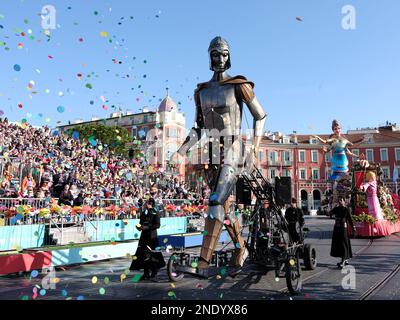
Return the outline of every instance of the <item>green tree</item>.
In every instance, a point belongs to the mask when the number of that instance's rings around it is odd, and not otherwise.
[[[74,132],[79,132],[79,139],[85,142],[93,142],[97,140],[104,145],[108,145],[110,149],[117,154],[121,154],[126,155],[127,153],[126,146],[131,140],[129,133],[125,128],[108,126],[93,124],[89,124],[87,125],[83,125],[72,128],[66,131],[69,136],[73,136]]]

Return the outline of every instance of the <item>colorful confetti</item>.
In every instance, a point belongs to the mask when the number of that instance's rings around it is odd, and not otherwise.
[[[38,275],[39,274],[37,270],[33,270],[31,273],[31,277],[34,278],[36,278]]]
[[[133,277],[131,281],[134,282],[139,282],[141,277],[141,276],[142,275],[138,274],[134,276]]]

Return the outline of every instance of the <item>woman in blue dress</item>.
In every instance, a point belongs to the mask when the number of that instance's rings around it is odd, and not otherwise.
[[[348,170],[348,162],[347,155],[359,158],[360,156],[355,154],[351,152],[348,148],[354,144],[352,143],[341,135],[341,126],[337,120],[333,120],[332,124],[332,128],[333,134],[327,140],[323,139],[318,136],[313,136],[325,145],[329,145],[329,147],[324,146],[322,150],[326,153],[332,151],[331,167],[332,173],[330,177],[330,180],[335,182],[338,181],[347,174]]]

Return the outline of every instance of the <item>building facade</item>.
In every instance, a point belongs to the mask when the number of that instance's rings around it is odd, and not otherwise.
[[[176,165],[169,165],[169,160],[171,156],[183,142],[186,137],[185,120],[185,114],[179,111],[176,104],[168,94],[160,104],[156,111],[149,111],[148,108],[143,108],[143,112],[134,114],[130,113],[123,114],[120,112],[112,113],[109,118],[102,119],[94,118],[90,121],[76,121],[67,125],[58,126],[58,129],[61,133],[78,126],[93,124],[119,127],[124,128],[128,131],[133,141],[127,144],[127,148],[135,148],[139,145],[141,150],[144,154],[147,161],[167,174],[173,175],[183,180],[185,176],[185,168],[184,164]],[[136,143],[140,140],[140,144]]]
[[[300,135],[294,134],[286,136],[276,133],[263,138],[259,151],[259,166],[264,176],[273,184],[276,176],[286,176],[291,177],[292,185],[292,194],[298,201],[298,205],[307,211],[318,209],[327,194],[332,188],[329,178],[331,171],[331,153],[324,153],[322,149],[323,145],[316,139],[308,135]],[[383,182],[394,192],[399,192],[400,150],[400,126],[389,124],[388,125],[372,129],[350,130],[344,136],[354,144],[350,149],[355,154],[364,154],[368,161],[380,164],[383,174]],[[349,166],[358,159],[348,156]],[[330,136],[322,133],[320,137],[326,139]]]

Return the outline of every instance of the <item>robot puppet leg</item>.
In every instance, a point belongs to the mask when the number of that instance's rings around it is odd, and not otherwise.
[[[239,221],[236,219],[232,224],[232,222],[228,225],[225,226],[227,231],[229,234],[235,246],[235,251],[233,257],[232,255],[231,265],[238,267],[242,267],[248,255],[248,251],[245,245],[245,243],[240,233],[241,233]]]
[[[198,266],[199,269],[203,269],[208,268],[209,264],[210,264],[213,253],[215,251],[222,229],[223,225],[222,221],[208,217],[205,220],[205,233],[203,239]]]
[[[235,252],[232,263],[236,266],[242,266],[248,254],[244,241],[241,235],[240,225],[238,219],[234,215],[231,209],[232,200],[230,198],[233,188],[236,183],[237,179],[237,172],[232,166],[228,165],[223,165],[218,179],[218,183],[213,193],[210,198],[210,204],[214,200],[213,195],[217,201],[224,204],[224,210],[225,216],[227,216],[230,223],[225,225],[226,229],[235,245]]]
[[[235,170],[231,166],[223,165],[219,168],[217,178],[213,187],[213,191],[209,200],[209,207],[208,216],[205,222],[205,229],[206,233],[203,238],[202,246],[198,266],[199,269],[207,269],[218,242],[222,229],[225,213],[224,205],[233,189],[237,179]]]

